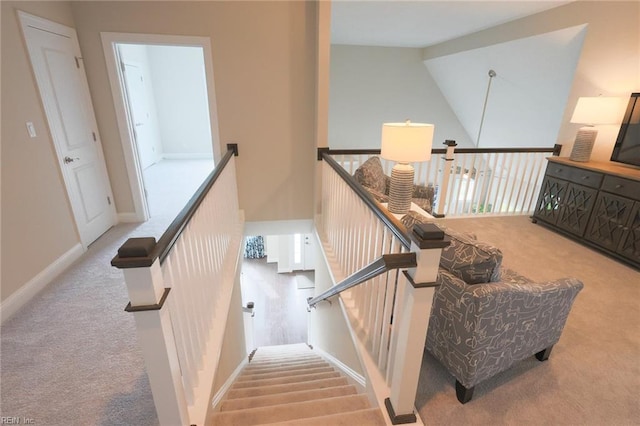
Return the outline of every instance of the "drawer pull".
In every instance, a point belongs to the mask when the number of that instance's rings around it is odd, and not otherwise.
[[[582,179],[585,180],[589,178],[589,176],[582,176]]]
[[[623,185],[619,184],[618,184],[614,187],[617,189],[623,188]]]

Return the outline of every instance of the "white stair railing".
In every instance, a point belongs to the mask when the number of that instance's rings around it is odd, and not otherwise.
[[[395,217],[384,211],[375,202],[330,155],[324,154],[322,168],[322,211],[318,218],[317,228],[335,285],[365,268],[381,256],[400,253],[416,252],[417,266],[408,270],[394,270],[384,273],[341,293],[340,297],[364,354],[366,368],[370,367],[377,369],[369,375],[384,377],[384,385],[374,391],[386,407],[392,422],[416,422],[414,403],[441,249],[449,243],[445,240],[425,241],[414,235],[407,235],[404,227]]]
[[[227,153],[156,244],[155,238],[131,238],[121,247],[112,262],[113,267],[122,268],[131,302],[125,310],[134,313],[139,343],[142,350],[160,425],[203,425],[212,399],[211,391],[219,359],[233,288],[236,283],[236,271],[242,254],[243,224],[238,202],[234,154],[237,154],[237,146],[231,145]]]
[[[551,155],[558,155],[561,147],[557,144],[552,148],[475,149],[456,149],[455,141],[445,141],[450,149],[433,149],[430,162],[414,163],[416,185],[433,185],[437,193],[434,205],[434,213],[441,216],[454,217],[485,215],[532,214],[542,182],[546,165],[545,159]],[[380,150],[330,150],[334,158],[350,175],[371,156],[380,156]],[[381,158],[384,172],[389,175],[394,163]]]

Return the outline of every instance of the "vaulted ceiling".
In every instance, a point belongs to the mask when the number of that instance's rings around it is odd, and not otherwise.
[[[377,1],[355,0],[338,0],[332,2],[332,44],[342,44],[399,47],[425,47],[446,41],[572,2],[559,0],[547,1],[524,1],[510,0],[488,1],[462,1],[456,0],[442,1],[420,0],[407,1],[389,0]]]

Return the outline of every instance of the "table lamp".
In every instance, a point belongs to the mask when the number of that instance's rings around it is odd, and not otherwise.
[[[621,116],[620,103],[620,98],[616,97],[580,97],[577,103],[572,117],[570,121],[572,123],[586,124],[579,129],[570,155],[570,160],[581,162],[589,161],[591,154],[598,132],[594,126],[600,124],[613,124],[619,121]]]
[[[431,158],[431,151],[434,129],[434,124],[411,123],[408,119],[405,123],[383,123],[382,131],[381,156],[385,159],[396,162],[392,170],[390,184],[388,210],[394,214],[406,214],[410,209],[414,180],[414,169],[410,163],[414,162],[427,161]]]

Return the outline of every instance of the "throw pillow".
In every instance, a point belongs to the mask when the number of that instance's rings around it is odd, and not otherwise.
[[[468,235],[454,231],[450,229],[445,229],[446,234],[451,237],[451,245],[443,249],[440,261],[440,265],[457,276],[462,279],[468,284],[474,284],[500,281],[502,254],[499,249],[489,244],[481,242]]]
[[[380,158],[375,156],[370,158],[359,167],[358,167],[354,173],[354,177],[360,184],[368,189],[372,189],[378,193],[385,194],[386,186],[386,182],[385,184],[386,177],[383,170]]]

